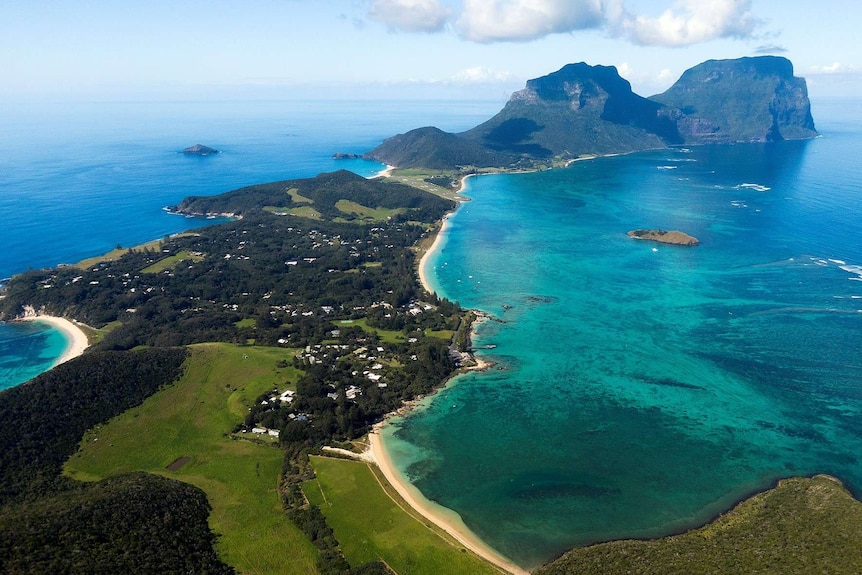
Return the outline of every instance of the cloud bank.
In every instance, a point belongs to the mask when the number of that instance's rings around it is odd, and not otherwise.
[[[751,38],[762,23],[751,11],[751,0],[676,0],[657,16],[634,14],[626,8],[625,0],[461,0],[372,0],[368,12],[370,18],[386,25],[390,30],[408,32],[437,32],[448,28],[463,39],[479,43],[533,41],[552,34],[571,33],[581,30],[599,30],[610,36],[624,39],[638,45],[680,47],[722,38]]]

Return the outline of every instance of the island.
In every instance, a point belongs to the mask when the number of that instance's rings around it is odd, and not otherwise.
[[[482,124],[461,133],[448,133],[434,127],[421,127],[389,138],[364,157],[401,168],[423,168],[435,170],[530,169],[560,166],[581,157],[624,153],[672,146],[746,142],[770,142],[813,138],[818,135],[812,118],[805,79],[794,76],[792,63],[783,57],[763,56],[725,60],[709,60],[686,71],[668,91],[647,98],[634,93],[629,82],[619,76],[616,67],[572,63],[549,75],[527,81],[525,88],[514,93],[500,112]]]
[[[183,154],[187,155],[196,156],[207,156],[222,153],[218,150],[201,144],[196,144],[196,145],[189,147],[183,149]]]
[[[381,475],[386,456],[375,433],[387,416],[440,388],[455,373],[473,364],[469,335],[476,316],[419,284],[421,246],[432,242],[454,208],[453,185],[483,168],[521,169],[561,165],[579,157],[673,145],[806,138],[815,135],[803,83],[782,57],[705,63],[680,79],[701,90],[704,105],[694,110],[682,89],[649,99],[635,95],[614,68],[573,64],[528,84],[497,117],[461,135],[426,127],[387,141],[370,156],[393,165],[455,170],[418,179],[436,189],[434,194],[384,178],[369,180],[343,170],[310,178],[250,186],[217,196],[187,197],[170,211],[181,214],[232,215],[231,221],[129,249],[117,258],[22,273],[9,281],[0,300],[0,321],[35,313],[87,322],[97,335],[86,353],[0,396],[0,557],[19,572],[96,571],[106,565],[142,572],[204,572],[228,575],[238,572],[383,574],[444,565],[447,573],[500,573],[465,550],[483,551],[456,529],[452,541],[417,519]],[[576,549],[539,570],[541,574],[690,572],[687,565],[706,565],[709,572],[749,572],[766,557],[771,565],[826,565],[838,573],[859,573],[862,561],[856,546],[843,543],[862,533],[862,505],[833,477],[786,480],[701,529],[679,537],[609,543]],[[679,245],[697,245],[698,240],[682,232],[637,228],[628,237]],[[739,117],[721,105],[728,96],[751,100],[750,112]],[[183,153],[205,156],[219,151],[197,144]],[[502,569],[521,574],[522,568],[486,554]],[[763,112],[764,93],[783,96]]]
[[[680,231],[668,231],[657,229],[638,229],[627,232],[628,237],[639,240],[645,240],[674,245],[687,246],[695,246],[699,244],[699,239]]]

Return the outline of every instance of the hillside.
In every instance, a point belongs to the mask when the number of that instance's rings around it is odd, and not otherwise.
[[[737,60],[707,61],[686,71],[670,89],[649,99],[666,106],[660,113],[674,121],[685,144],[777,141],[785,139],[806,139],[817,135],[810,109],[805,80],[794,76],[792,63],[785,58],[766,56],[755,58],[742,58]]]
[[[793,76],[793,67],[788,59],[770,56],[705,62],[689,70],[665,93],[648,98],[636,95],[614,67],[570,64],[551,74],[528,81],[525,88],[513,94],[502,110],[489,120],[465,132],[453,134],[429,127],[417,129],[388,139],[365,156],[401,168],[455,169],[467,166],[507,168],[550,165],[590,154],[620,153],[678,145],[694,145],[710,143],[755,142],[810,138],[816,136],[805,80]]]

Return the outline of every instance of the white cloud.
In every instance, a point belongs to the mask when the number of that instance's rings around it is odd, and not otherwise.
[[[554,33],[570,32],[574,30],[601,27],[603,20],[602,0],[465,0],[462,12],[455,25],[460,35],[466,39],[482,43],[501,41],[529,41]]]
[[[411,32],[437,32],[444,28],[451,14],[438,0],[373,0],[368,12],[369,17],[384,24],[392,30]]]
[[[512,78],[512,74],[506,71],[495,71],[483,66],[476,66],[459,71],[451,77],[452,81],[458,83],[477,83],[496,82],[508,80]]]
[[[368,16],[392,29],[410,32],[434,32],[443,30],[450,21],[454,21],[454,30],[462,39],[480,43],[532,41],[549,35],[591,29],[604,30],[611,36],[623,38],[637,45],[674,47],[687,46],[720,38],[753,38],[755,30],[763,23],[751,13],[752,0],[664,0],[669,7],[656,17],[632,13],[626,7],[627,0],[460,0],[371,0]],[[780,51],[780,47],[770,46],[773,50]],[[454,6],[452,11],[443,2]]]
[[[851,73],[856,71],[856,67],[852,65],[843,64],[839,62],[833,62],[832,64],[821,66],[812,66],[811,69],[812,73],[819,74],[830,74]]]
[[[627,12],[621,2],[611,2],[614,9],[607,12],[609,28],[613,34],[622,36],[639,45],[654,46],[686,46],[720,38],[750,38],[761,22],[751,12],[751,0],[678,0],[674,5],[655,18],[642,15],[633,15]]]

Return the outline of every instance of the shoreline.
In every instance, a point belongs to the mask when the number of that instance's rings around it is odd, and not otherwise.
[[[56,330],[61,332],[68,342],[66,348],[53,364],[51,369],[57,366],[80,356],[89,346],[89,339],[85,332],[78,327],[75,323],[65,318],[40,314],[33,312],[16,321],[29,321],[46,323]]]
[[[386,422],[375,427],[368,435],[370,455],[389,483],[411,508],[443,530],[472,552],[501,569],[514,575],[529,575],[528,571],[518,566],[486,544],[464,524],[457,512],[427,499],[419,490],[400,475],[390,458],[381,435],[381,428]]]
[[[426,269],[429,263],[429,259],[432,253],[437,250],[445,234],[448,230],[450,226],[449,217],[460,207],[461,201],[454,209],[443,216],[440,226],[436,231],[434,241],[424,252],[418,263],[418,274],[420,283],[425,290],[430,294],[437,293],[430,285],[428,273]],[[478,174],[469,174],[461,177],[460,188],[455,192],[458,196],[465,191],[468,178]]]
[[[396,411],[387,415],[382,422],[375,425],[368,435],[368,456],[364,460],[371,459],[379,468],[388,482],[412,509],[444,531],[475,554],[499,568],[514,575],[529,575],[528,571],[520,567],[488,545],[465,524],[458,513],[426,498],[418,488],[401,475],[390,458],[382,434],[382,428],[386,426],[392,417],[403,416],[414,409],[420,400],[406,402]],[[455,209],[443,216],[432,243],[424,252],[418,263],[418,274],[421,286],[430,294],[436,293],[430,284],[428,270],[429,258],[438,248],[450,226],[449,218],[460,206],[460,201]],[[477,365],[465,368],[460,372],[488,370],[494,364],[469,353]],[[468,178],[477,174],[469,174],[462,177],[460,187],[455,194],[461,194],[466,188]],[[485,313],[477,312],[477,316],[473,323],[472,330],[477,322],[486,317]],[[449,385],[456,378],[450,378],[432,393]]]

